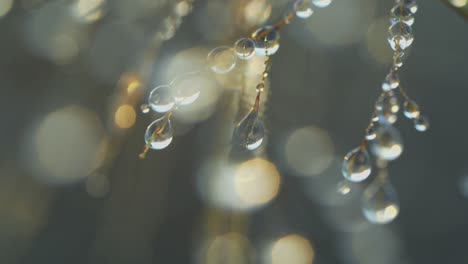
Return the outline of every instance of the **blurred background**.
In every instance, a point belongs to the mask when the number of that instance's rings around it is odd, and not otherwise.
[[[176,137],[166,150],[149,152],[145,160],[138,160],[146,127],[158,115],[140,113],[140,105],[153,87],[171,82],[175,77],[203,67],[207,53],[217,46],[230,45],[262,25],[276,22],[290,11],[290,0],[0,0],[1,149],[0,154],[0,263],[10,264],[107,263],[300,264],[377,264],[468,263],[468,150],[466,107],[468,62],[468,25],[460,13],[467,12],[467,0],[454,0],[447,4],[436,0],[420,0],[414,28],[415,40],[401,74],[402,84],[430,118],[432,128],[426,133],[418,133],[404,117],[397,123],[404,137],[405,153],[389,167],[390,178],[399,195],[400,215],[389,225],[370,225],[361,214],[361,186],[350,186],[346,196],[336,186],[341,180],[340,165],[343,155],[360,143],[393,54],[387,42],[388,12],[394,1],[354,0],[334,0],[328,8],[317,9],[309,20],[296,19],[281,30],[281,47],[274,57],[262,112],[268,136],[261,149],[253,154],[232,151],[230,142],[234,125],[250,107],[263,67],[262,57],[239,63],[230,74],[204,76],[188,84],[201,90],[199,101],[175,112],[173,121]]]

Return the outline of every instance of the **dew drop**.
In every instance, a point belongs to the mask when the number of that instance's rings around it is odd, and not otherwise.
[[[374,140],[376,137],[376,128],[374,126],[370,126],[370,127],[366,129],[366,134],[365,136],[366,140],[371,141],[369,140]]]
[[[145,141],[149,148],[157,150],[163,149],[169,146],[172,141],[173,137],[173,131],[171,123],[169,119],[166,116],[156,120],[149,125],[145,133]]]
[[[395,89],[399,86],[400,80],[398,74],[395,72],[390,72],[386,77],[383,83],[382,84],[382,90],[385,91],[389,91]]]
[[[414,18],[413,13],[408,6],[404,6],[402,7],[399,5],[395,5],[391,10],[391,20],[390,18],[391,23],[403,22],[410,26],[413,25],[415,19]]]
[[[258,113],[258,109],[254,108],[237,124],[235,129],[233,137],[233,141],[237,144],[251,151],[257,149],[262,143],[264,139],[264,128],[263,124],[261,120],[259,120]]]
[[[415,129],[421,132],[424,132],[428,130],[430,126],[428,119],[424,116],[419,115],[414,121],[414,123]]]
[[[416,0],[398,0],[397,3],[398,5],[403,4],[404,7],[409,9],[413,14],[417,12],[418,8],[418,6],[416,2]]]
[[[225,74],[231,71],[235,68],[237,60],[237,56],[232,48],[227,46],[222,46],[214,49],[209,53],[207,58],[208,64],[211,70],[216,73],[221,74]]]
[[[390,26],[388,34],[388,41],[393,50],[403,50],[409,47],[413,42],[414,38],[413,34],[412,29],[409,25],[403,22],[398,22]]]
[[[148,104],[152,110],[160,113],[164,113],[170,111],[175,105],[175,101],[171,93],[171,89],[169,85],[163,85],[155,88],[151,91],[149,96],[148,99]],[[142,111],[144,110],[142,107]]]
[[[347,181],[343,180],[338,183],[336,189],[338,193],[342,195],[346,195],[350,193],[351,192],[351,188],[348,183]]]
[[[141,112],[144,114],[149,113],[151,109],[152,108],[148,105],[150,104],[142,104],[140,107]]]
[[[355,182],[359,182],[363,181],[368,178],[371,172],[371,164],[369,155],[367,151],[364,147],[358,147],[349,152],[344,158],[342,165],[342,173],[345,178],[350,181]]]
[[[278,31],[271,26],[265,26],[256,30],[252,35],[252,37],[255,41],[255,47],[256,45],[255,51],[257,55],[262,56],[269,56],[275,54],[278,50],[280,46],[279,43],[280,35]]]
[[[313,13],[313,9],[312,11],[311,6],[312,1],[310,0],[297,0],[294,4],[294,10],[295,12],[297,17],[305,19],[310,17]]]
[[[318,7],[320,8],[324,8],[330,5],[332,1],[333,0],[312,0],[313,4]]]
[[[404,114],[407,118],[412,119],[416,118],[420,116],[420,112],[419,107],[416,102],[409,100],[404,103]]]
[[[242,38],[238,40],[237,40],[235,44],[235,52],[237,56],[241,59],[246,60],[251,59],[255,54],[255,43],[252,39],[248,38]]]
[[[200,95],[200,85],[206,84],[206,82],[201,75],[200,72],[192,72],[179,76],[171,82],[171,86],[173,95],[175,99],[176,105],[190,105],[198,99]]]
[[[393,187],[389,182],[384,179],[377,177],[372,184],[367,187],[363,194],[362,206],[362,210],[365,217],[369,222],[376,224],[386,224],[391,222],[398,216],[399,212],[399,208],[398,199],[395,191]]]
[[[381,159],[389,161],[397,159],[403,151],[403,144],[402,139],[400,133],[396,128],[391,125],[387,124],[383,124],[376,129],[376,137],[371,143],[371,150],[374,155]]]

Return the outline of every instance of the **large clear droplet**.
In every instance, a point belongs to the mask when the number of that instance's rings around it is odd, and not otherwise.
[[[246,60],[251,59],[255,54],[255,43],[252,39],[248,38],[242,38],[238,40],[237,40],[235,44],[235,52],[237,56],[241,59]]]
[[[302,18],[304,19],[309,17],[313,14],[313,10],[311,8],[311,0],[297,0],[294,4],[294,10],[296,14],[297,17]]]
[[[377,177],[374,181],[363,193],[362,208],[363,213],[367,220],[372,223],[379,224],[386,224],[391,222],[398,216],[399,212],[399,208],[398,199],[395,191],[393,187],[389,182],[384,179]]]
[[[372,153],[381,159],[389,161],[397,159],[403,151],[403,144],[402,139],[400,133],[396,128],[391,125],[383,124],[377,128],[376,133],[376,137],[371,143],[371,147]]]
[[[314,5],[320,8],[323,8],[329,6],[331,4],[332,0],[314,0],[312,1]]]
[[[397,3],[399,6],[401,3],[404,7],[409,9],[413,14],[417,12],[418,8],[418,6],[416,2],[416,0],[398,0]]]
[[[221,74],[225,74],[233,70],[236,65],[237,57],[235,53],[231,47],[226,46],[222,46],[214,49],[209,53],[207,58],[208,64],[211,70],[216,73]]]
[[[390,26],[388,34],[388,41],[393,50],[403,50],[409,47],[413,42],[414,38],[413,34],[412,29],[409,25],[403,22],[398,22]]]
[[[170,120],[166,116],[156,120],[149,125],[145,133],[145,141],[149,148],[157,150],[163,149],[170,145],[172,141],[173,137],[173,131]]]
[[[174,98],[177,105],[188,105],[193,103],[199,98],[201,86],[207,82],[199,72],[192,72],[194,73],[189,73],[179,76],[171,82],[172,93]]]
[[[415,18],[414,20],[413,12],[406,6],[395,5],[391,10],[391,23],[403,22],[409,25],[409,26],[413,25]]]
[[[344,158],[342,165],[342,173],[345,178],[350,181],[355,182],[359,182],[363,181],[368,178],[371,172],[371,164],[369,155],[365,147],[358,147],[349,152]]]
[[[233,137],[234,142],[239,145],[251,151],[256,149],[262,144],[264,137],[264,128],[263,124],[261,120],[259,120],[258,113],[258,109],[254,108],[238,123],[235,129]]]
[[[148,99],[148,103],[152,110],[160,113],[164,113],[170,111],[175,105],[175,101],[172,95],[171,88],[169,85],[163,85],[155,88],[150,92]]]
[[[256,45],[255,51],[257,55],[262,56],[269,56],[275,54],[278,50],[280,46],[279,43],[280,35],[278,31],[274,27],[270,26],[265,26],[256,30],[252,35],[252,37],[255,41],[255,47]]]

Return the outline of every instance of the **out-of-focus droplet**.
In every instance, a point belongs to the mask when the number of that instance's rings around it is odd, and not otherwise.
[[[246,60],[251,59],[255,54],[255,43],[252,39],[248,38],[242,38],[238,40],[237,40],[235,44],[235,52],[237,56],[241,59]]]
[[[403,151],[403,144],[401,136],[399,131],[394,127],[387,124],[383,124],[377,128],[376,133],[376,137],[371,143],[371,147],[372,153],[381,159],[389,161],[397,159]]]
[[[395,5],[391,10],[391,23],[403,22],[409,25],[409,26],[413,25],[415,19],[414,18],[413,14],[409,8],[405,6],[401,7],[400,5]]]
[[[274,27],[270,26],[265,26],[258,29],[252,34],[252,38],[256,41],[255,47],[256,45],[255,51],[257,55],[262,56],[269,56],[275,54],[278,50],[280,46],[279,43],[280,35],[278,31]]]
[[[386,77],[383,83],[382,84],[382,90],[387,91],[389,91],[395,89],[399,86],[400,82],[400,80],[398,74],[395,72],[390,72]]]
[[[362,209],[363,213],[367,220],[372,223],[379,224],[386,224],[391,222],[398,216],[399,212],[399,206],[397,196],[395,191],[393,187],[386,179],[382,179],[378,176],[370,186],[364,191],[362,205]]]
[[[144,114],[149,113],[151,109],[152,108],[148,105],[150,104],[142,104],[140,107],[141,112]]]
[[[413,14],[417,12],[418,8],[418,6],[416,2],[416,0],[398,0],[397,4],[400,5],[401,3],[404,7],[409,9]]]
[[[349,152],[344,158],[342,165],[342,173],[345,178],[350,181],[355,182],[359,182],[363,181],[368,178],[371,172],[371,164],[369,155],[365,147],[358,147]]]
[[[294,4],[294,10],[296,14],[297,17],[305,19],[305,18],[309,18],[313,13],[313,11],[311,7],[311,0],[297,0]]]
[[[211,70],[216,73],[221,74],[225,74],[229,72],[235,68],[237,60],[237,56],[232,48],[227,46],[222,46],[214,49],[208,54],[208,64]]]
[[[251,151],[256,149],[262,144],[264,137],[264,129],[263,122],[259,119],[258,114],[258,108],[253,108],[237,125],[235,129],[233,139],[235,143]]]
[[[312,0],[313,4],[318,7],[320,8],[324,8],[330,5],[332,1],[333,0]]]
[[[157,150],[163,149],[170,145],[172,141],[173,137],[173,131],[171,123],[169,119],[166,116],[156,120],[148,126],[145,135],[145,141],[149,148]]]
[[[412,119],[416,118],[420,116],[420,112],[419,107],[416,102],[409,100],[404,103],[404,114],[407,118]]]
[[[376,130],[374,126],[370,126],[370,127],[366,129],[366,134],[365,136],[366,140],[371,141],[369,140],[374,140],[376,137]]]
[[[175,105],[175,101],[173,95],[172,97],[171,88],[169,85],[163,85],[155,88],[151,91],[149,96],[148,99],[148,103],[152,110],[153,110],[159,113],[165,113],[171,110]]]
[[[203,82],[203,78],[199,72],[192,72],[194,73],[189,73],[179,76],[171,82],[172,95],[173,95],[177,105],[190,105],[198,99],[200,95],[200,87],[197,86]]]
[[[414,119],[414,123],[415,129],[421,132],[424,132],[428,130],[430,126],[430,124],[428,120],[425,116],[421,116],[421,115]]]
[[[414,38],[411,26],[403,22],[398,22],[390,26],[388,34],[388,41],[393,50],[404,50],[410,46],[413,42]]]
[[[346,195],[350,193],[351,191],[351,189],[348,183],[349,182],[343,181],[342,181],[337,184],[337,192],[342,195]]]
[[[377,114],[378,114],[380,123],[384,123],[391,124],[395,123],[397,120],[397,115],[396,115],[399,111],[400,107],[399,104],[398,99],[395,94],[391,91],[385,92],[382,97],[380,97],[376,104]]]

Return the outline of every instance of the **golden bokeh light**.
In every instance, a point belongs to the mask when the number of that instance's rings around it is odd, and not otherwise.
[[[136,112],[134,108],[130,105],[126,104],[118,107],[115,113],[114,118],[115,123],[118,127],[123,129],[127,129],[131,127],[135,124],[136,118]]]
[[[281,178],[276,166],[272,163],[266,160],[258,158],[254,158],[241,164],[236,168],[234,179],[236,192],[242,201],[251,206],[257,206],[265,204],[269,202],[277,196],[280,188]]]
[[[281,238],[274,242],[271,248],[271,264],[309,264],[313,263],[315,255],[314,249],[309,241],[305,238],[299,235],[295,234],[291,234]]]

